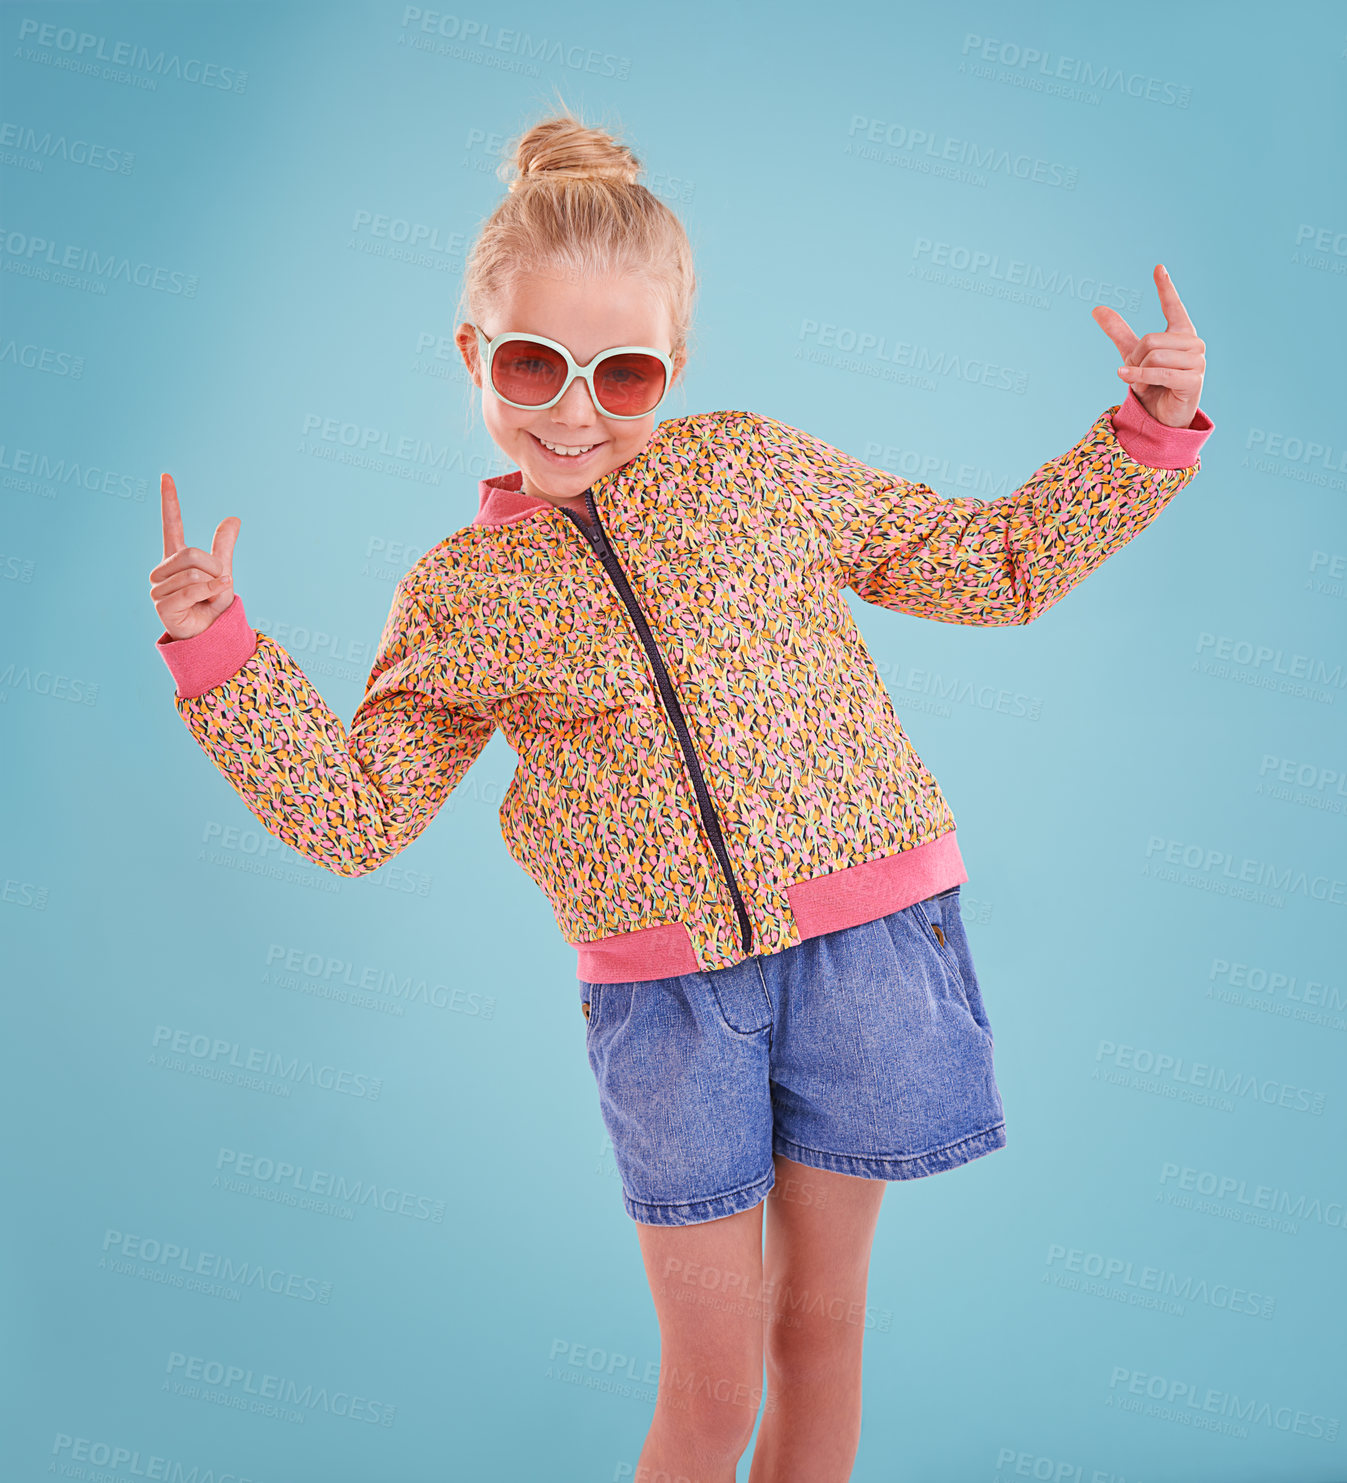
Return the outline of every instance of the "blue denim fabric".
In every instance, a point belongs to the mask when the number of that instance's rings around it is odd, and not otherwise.
[[[1006,1145],[1004,1114],[993,1070],[993,1038],[960,914],[958,885],[870,923],[806,939],[796,946],[723,969],[635,982],[580,985],[587,1048],[630,1217],[645,1224],[675,1225],[705,1222],[750,1208],[767,1197],[774,1183],[773,1151],[811,1167],[884,1180],[910,1179],[948,1170]]]

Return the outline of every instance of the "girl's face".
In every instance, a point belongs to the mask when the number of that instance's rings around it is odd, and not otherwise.
[[[609,419],[595,406],[585,381],[574,379],[559,402],[539,412],[515,407],[500,401],[484,382],[476,335],[470,324],[462,324],[455,337],[475,384],[482,389],[482,411],[490,435],[508,459],[522,470],[522,492],[557,504],[574,500],[603,475],[623,465],[641,451],[653,433],[660,408],[635,421]],[[663,299],[649,283],[634,275],[570,278],[545,274],[521,275],[480,326],[488,340],[507,331],[539,335],[565,346],[581,366],[605,349],[641,344],[671,354],[672,329]],[[670,386],[680,375],[687,355],[681,350],[674,360]],[[552,453],[547,444],[588,450],[578,455]]]

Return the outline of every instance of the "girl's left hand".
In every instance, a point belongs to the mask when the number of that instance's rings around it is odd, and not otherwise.
[[[1171,427],[1187,428],[1197,412],[1205,368],[1205,343],[1200,339],[1164,266],[1158,264],[1153,274],[1168,329],[1137,337],[1120,314],[1106,306],[1097,306],[1090,312],[1124,358],[1118,372],[1131,387],[1147,412],[1157,420]]]

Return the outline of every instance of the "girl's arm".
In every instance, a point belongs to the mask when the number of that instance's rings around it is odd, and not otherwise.
[[[177,683],[175,705],[191,732],[265,828],[314,863],[345,877],[374,870],[420,835],[486,745],[495,728],[491,717],[453,702],[435,676],[435,632],[412,582],[405,577],[398,586],[361,701],[348,729],[328,707],[291,656],[274,639],[248,626],[240,597],[196,636],[174,641],[165,630],[157,645]]]
[[[809,518],[817,522],[834,554],[841,582],[869,601],[913,615],[951,622],[987,625],[1025,624],[1037,617],[1151,522],[1200,469],[1199,450],[1214,426],[1198,404],[1205,368],[1205,349],[1165,267],[1157,263],[1153,275],[1167,329],[1138,337],[1117,312],[1099,305],[1093,315],[1124,359],[1117,372],[1130,387],[1124,403],[1107,409],[1072,449],[1043,465],[1016,492],[990,503],[967,497],[943,498],[926,486],[869,467],[808,435],[767,418],[750,417],[749,439]]]
[[[1075,447],[1042,465],[1018,490],[993,501],[939,495],[930,487],[869,466],[810,435],[772,419],[749,414],[751,436],[772,472],[826,536],[839,567],[838,580],[868,601],[915,616],[964,624],[1003,625],[1031,622],[1152,521],[1200,469],[1199,449],[1214,425],[1199,409],[1188,428],[1172,428],[1152,418],[1130,390],[1126,402],[1103,412]]]

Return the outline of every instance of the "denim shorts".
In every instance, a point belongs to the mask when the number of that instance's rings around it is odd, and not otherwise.
[[[958,885],[871,922],[809,938],[776,954],[755,956],[729,968],[633,982],[580,985],[587,1048],[629,1215],[638,1222],[659,1225],[695,1224],[741,1212],[766,1199],[775,1181],[773,1152],[815,1168],[882,1180],[910,1179],[948,1170],[1006,1145],[1004,1115],[993,1067],[993,1038],[963,926]]]

